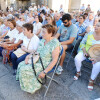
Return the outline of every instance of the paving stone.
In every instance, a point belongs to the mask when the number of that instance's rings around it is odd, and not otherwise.
[[[46,89],[43,87],[35,93],[34,94],[30,94],[25,92],[20,89],[19,81],[18,83],[15,79],[15,76],[12,75],[12,68],[7,64],[5,67],[1,62],[0,65],[0,77],[1,75],[0,80],[0,100],[89,100],[93,100],[97,98],[100,98],[100,87],[95,85],[94,88],[95,89],[91,92],[89,92],[87,88],[88,83],[89,82],[81,77],[80,78],[78,81],[74,81],[73,78],[73,77],[75,73],[75,66],[73,62],[73,60],[70,61],[72,62],[70,62],[67,70],[66,65],[66,61],[64,64],[64,68],[63,66],[64,71],[63,72],[60,76],[56,76],[55,74],[54,78],[62,85],[55,84],[57,83],[52,82],[49,90],[46,97],[45,98],[45,99],[43,97]],[[49,79],[47,82],[48,83]]]
[[[8,68],[4,68],[6,67],[0,62],[0,77],[1,77],[7,74],[8,73],[10,72],[6,69]]]

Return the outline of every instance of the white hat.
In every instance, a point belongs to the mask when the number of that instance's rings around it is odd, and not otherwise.
[[[24,23],[21,21],[19,21],[15,23],[17,24],[17,25],[21,27],[22,27]]]
[[[8,14],[7,19],[12,19],[13,17],[13,15],[12,14]]]

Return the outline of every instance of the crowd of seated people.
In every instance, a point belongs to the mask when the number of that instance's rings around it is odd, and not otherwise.
[[[85,60],[88,55],[88,50],[92,45],[96,44],[100,44],[100,20],[99,15],[100,17],[100,11],[97,12],[97,15],[93,15],[95,14],[90,10],[88,13],[84,11],[79,12],[65,13],[62,6],[61,6],[60,10],[55,12],[47,6],[42,5],[42,6],[37,9],[35,8],[29,7],[29,9],[25,11],[21,10],[15,11],[10,12],[10,11],[6,12],[6,14],[2,11],[0,11],[0,55],[3,60],[4,65],[8,62],[12,63],[13,73],[13,75],[16,75],[16,80],[19,80],[21,89],[25,91],[30,93],[34,93],[36,91],[41,88],[41,84],[39,82],[36,77],[40,80],[41,82],[41,78],[44,78],[47,73],[54,67],[58,59],[61,48],[62,46],[63,48],[63,53],[58,67],[56,71],[57,76],[58,75],[62,74],[63,68],[63,64],[66,54],[67,51],[72,50],[75,44],[76,44],[76,40],[78,40],[77,46],[78,46],[77,54],[76,54],[74,62],[75,62],[76,70],[76,75],[74,76],[74,80],[78,80],[80,76],[81,72],[81,64],[83,60]],[[93,83],[100,71],[100,65],[99,67],[100,61],[96,62],[95,59],[92,59],[93,65],[91,76],[89,81],[88,88],[89,90],[93,90]],[[42,70],[42,66],[40,61],[38,60],[34,65],[37,75],[38,76],[35,76],[34,72],[32,68],[32,63],[29,63],[30,56],[33,56],[31,55],[35,53],[33,52],[37,52],[41,58],[44,66],[45,70]]]

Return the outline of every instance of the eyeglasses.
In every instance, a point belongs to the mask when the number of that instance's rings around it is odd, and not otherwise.
[[[23,18],[18,18],[21,19]]]
[[[64,22],[62,23],[67,24],[69,22]]]
[[[78,19],[82,19],[84,18],[80,18]]]

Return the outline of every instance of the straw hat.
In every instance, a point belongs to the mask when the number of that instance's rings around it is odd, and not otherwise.
[[[88,53],[90,57],[91,58],[95,60],[97,62],[99,62],[100,60],[100,44],[96,44],[92,46],[91,46],[88,51]]]

